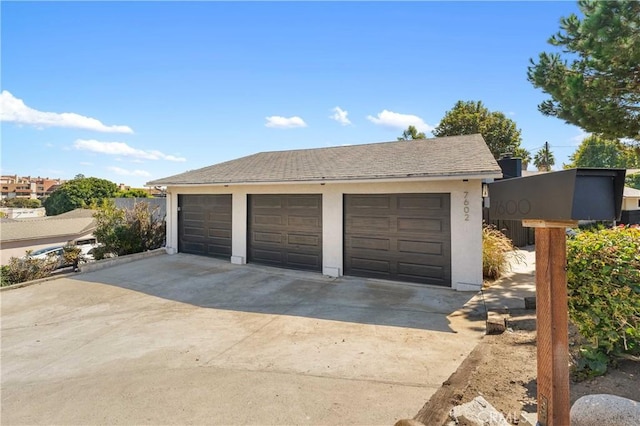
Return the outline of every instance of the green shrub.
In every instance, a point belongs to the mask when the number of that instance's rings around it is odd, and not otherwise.
[[[58,257],[52,256],[47,259],[40,259],[28,257],[23,258],[10,257],[9,264],[2,267],[2,286],[6,286],[47,277],[55,270],[59,262]]]
[[[147,251],[161,247],[165,241],[165,219],[158,217],[158,207],[153,207],[147,202],[138,202],[130,209],[118,209],[111,201],[105,201],[95,214],[97,225],[94,235],[103,246],[96,249],[94,256],[97,260],[112,255],[124,255]]]
[[[494,225],[483,225],[483,232],[482,240],[483,248],[483,277],[487,279],[494,280],[500,278],[506,271],[510,269],[510,263],[513,259],[518,263],[522,257],[516,254],[516,249],[513,245],[511,240],[501,232]]]
[[[570,319],[587,342],[587,346],[581,348],[581,353],[588,355],[587,362],[578,362],[576,367],[588,370],[586,375],[602,374],[606,369],[606,365],[614,356],[623,354],[632,355],[640,355],[640,227],[618,227],[611,229],[593,230],[580,232],[567,242],[567,273]]]

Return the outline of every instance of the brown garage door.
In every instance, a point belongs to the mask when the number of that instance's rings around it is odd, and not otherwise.
[[[178,235],[179,241],[178,248],[179,252],[216,257],[229,258],[231,254],[232,214],[232,198],[230,194],[219,195],[178,195],[178,202],[179,209],[178,218]]]
[[[322,199],[320,194],[288,194],[264,195],[249,195],[248,230],[248,261],[268,265],[294,269],[321,271],[322,267]]]
[[[352,275],[447,286],[451,285],[451,264],[450,198],[449,194],[347,194],[344,198],[344,246],[344,262],[345,274]]]

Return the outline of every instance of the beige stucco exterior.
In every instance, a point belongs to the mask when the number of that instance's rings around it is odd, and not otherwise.
[[[640,195],[631,195],[623,197],[622,210],[631,211],[640,210]]]
[[[432,180],[411,180],[405,179],[381,181],[306,183],[203,185],[195,186],[171,186],[167,188],[167,252],[171,254],[178,252],[178,233],[177,212],[178,194],[232,194],[232,255],[230,261],[237,264],[245,264],[247,257],[247,194],[322,194],[323,202],[323,274],[334,277],[341,276],[343,271],[343,195],[361,193],[449,193],[451,201],[451,245],[452,287],[457,290],[478,290],[482,284],[482,178],[478,177],[468,179],[456,178]]]

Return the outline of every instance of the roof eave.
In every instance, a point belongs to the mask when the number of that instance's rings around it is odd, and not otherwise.
[[[211,182],[199,183],[171,182],[156,184],[169,187],[183,186],[192,187],[214,186],[247,185],[280,185],[303,184],[332,183],[332,184],[359,183],[403,182],[426,181],[430,181],[473,180],[496,178],[503,178],[502,171],[484,171],[482,172],[464,172],[456,174],[439,175],[399,176],[364,177],[342,178],[323,178],[292,180],[264,181],[233,181]]]

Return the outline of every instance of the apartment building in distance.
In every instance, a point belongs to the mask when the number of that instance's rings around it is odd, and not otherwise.
[[[50,195],[65,180],[29,176],[23,177],[16,175],[2,175],[0,178],[0,186],[1,190],[0,199],[21,198],[28,198],[35,199]]]

